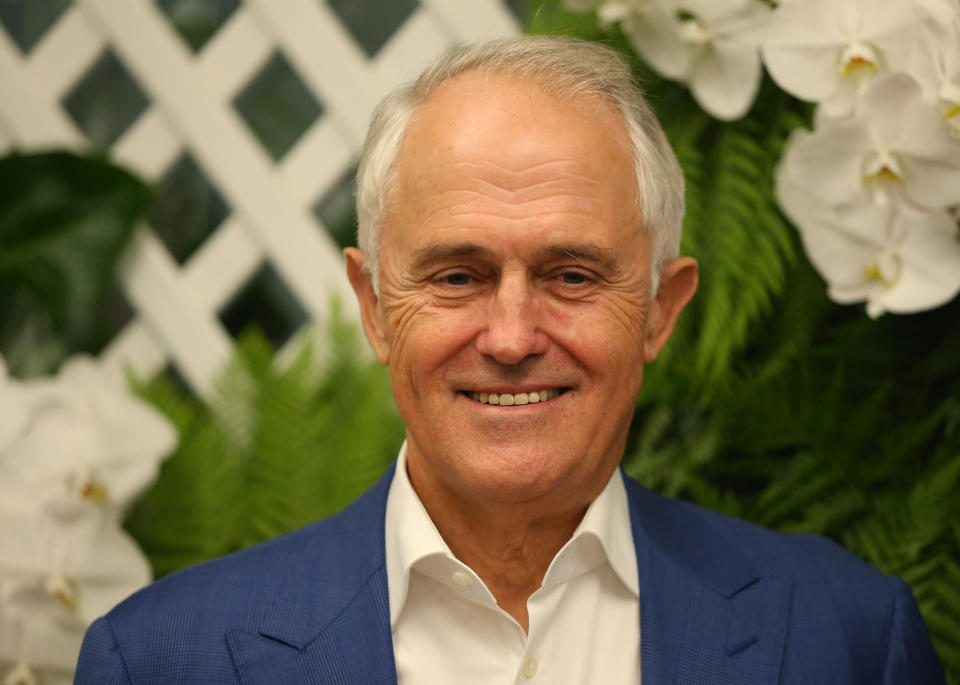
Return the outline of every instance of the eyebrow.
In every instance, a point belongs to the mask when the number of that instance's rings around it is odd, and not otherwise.
[[[450,259],[464,257],[491,257],[494,253],[487,248],[471,243],[455,243],[451,244],[437,243],[429,243],[413,251],[413,264],[415,269],[422,270],[440,262]]]
[[[608,271],[616,271],[618,267],[614,249],[589,244],[570,244],[549,245],[534,252],[535,261],[547,261],[571,258],[578,262],[584,262]],[[424,270],[437,263],[450,259],[466,257],[480,257],[493,258],[494,252],[488,248],[472,243],[429,243],[413,251],[413,264],[415,269]]]
[[[613,248],[606,248],[590,244],[568,244],[566,245],[554,245],[545,247],[537,251],[537,257],[544,260],[571,258],[578,262],[586,262],[608,271],[617,271],[618,265]]]

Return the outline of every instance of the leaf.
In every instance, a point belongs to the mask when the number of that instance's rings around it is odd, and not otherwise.
[[[6,313],[0,320],[0,347],[13,371],[30,368],[29,355],[38,346],[51,346],[50,340],[65,341],[67,346],[53,345],[57,362],[67,348],[83,348],[90,333],[93,307],[112,282],[115,265],[138,220],[144,213],[152,195],[145,184],[129,173],[99,158],[78,156],[67,152],[51,152],[29,155],[16,154],[0,160],[0,282],[0,308]]]
[[[595,13],[585,13],[568,10],[558,2],[542,2],[534,0],[529,3],[526,32],[533,34],[558,35],[575,35],[589,39],[599,39],[605,34],[597,25]]]
[[[960,682],[960,503],[955,472],[960,445],[960,299],[927,313],[870,320],[858,307],[836,305],[828,300],[823,282],[806,258],[798,235],[780,212],[771,184],[789,132],[810,125],[814,106],[794,100],[765,77],[753,110],[741,121],[721,124],[700,110],[684,86],[657,78],[631,51],[619,30],[598,27],[595,12],[570,16],[558,0],[538,1],[532,6],[534,30],[597,39],[626,53],[677,154],[686,178],[686,213],[682,251],[700,262],[700,287],[656,362],[644,369],[644,384],[628,439],[624,469],[657,490],[779,529],[816,532],[829,536],[882,569],[901,574],[912,587],[951,682]]]
[[[174,420],[182,435],[177,451],[162,465],[158,481],[130,512],[125,525],[143,547],[157,575],[247,547],[338,511],[370,486],[396,456],[405,431],[391,399],[386,372],[368,356],[361,356],[358,331],[334,315],[330,330],[329,356],[322,363],[316,359],[309,335],[291,362],[281,363],[258,330],[244,333],[231,360],[215,381],[212,395],[207,401],[189,397],[162,376],[137,386],[140,394]]]

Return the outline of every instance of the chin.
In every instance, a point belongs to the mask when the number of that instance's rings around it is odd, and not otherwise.
[[[563,467],[564,459],[558,459],[556,450],[518,449],[507,451],[501,448],[494,453],[477,453],[472,457],[463,457],[461,463],[454,466],[452,475],[467,489],[489,501],[510,502],[522,502],[537,499],[555,491],[575,476]]]

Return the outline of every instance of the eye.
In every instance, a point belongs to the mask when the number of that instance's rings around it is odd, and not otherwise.
[[[467,265],[454,265],[445,269],[441,269],[433,273],[429,278],[429,284],[433,295],[444,300],[455,301],[467,301],[478,296],[489,282],[489,278],[484,272]]]
[[[473,280],[470,274],[463,272],[454,272],[442,276],[439,280],[446,285],[457,286],[462,286],[467,285]]]
[[[559,278],[565,285],[581,285],[587,283],[590,279],[586,274],[576,271],[565,271],[559,274]]]

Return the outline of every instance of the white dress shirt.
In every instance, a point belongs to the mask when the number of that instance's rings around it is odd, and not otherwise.
[[[528,599],[529,634],[501,607],[476,573],[452,554],[413,489],[406,472],[404,445],[388,495],[385,526],[385,546],[391,625],[399,685],[431,685],[435,684],[482,685],[541,683],[578,685],[640,683],[640,635],[638,575],[626,493],[621,474],[617,470],[586,513],[570,540],[562,547],[549,566],[541,585]]]

